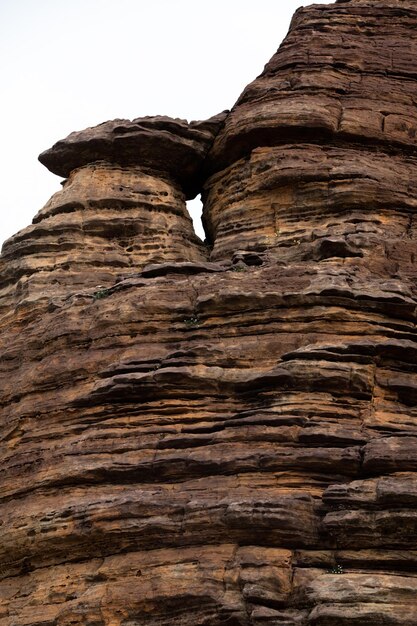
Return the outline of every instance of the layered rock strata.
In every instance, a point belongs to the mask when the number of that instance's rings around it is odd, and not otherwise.
[[[1,261],[1,363],[0,626],[378,626],[411,626],[417,623],[417,299],[416,154],[415,143],[417,77],[411,60],[416,44],[417,11],[411,1],[353,0],[298,10],[286,40],[258,79],[246,89],[229,115],[193,125],[163,118],[108,123],[70,136],[40,157],[50,169],[70,178],[28,227],[6,243]],[[194,236],[183,204],[203,187],[208,246],[202,247]],[[117,255],[107,242],[118,237]]]
[[[223,114],[204,122],[187,122],[166,117],[140,118],[132,121],[116,120],[71,135],[40,155],[40,159],[51,171],[65,177],[62,191],[56,193],[34,219],[33,224],[7,241],[3,247],[0,293],[4,304],[17,304],[24,299],[62,295],[72,290],[98,286],[102,289],[111,286],[119,275],[134,274],[150,263],[181,261],[204,261],[207,256],[206,248],[195,234],[186,207],[186,199],[200,184],[201,169],[206,154],[224,118]]]
[[[372,241],[362,242],[360,233],[378,223],[378,240],[391,239],[392,223],[402,219],[406,229],[416,203],[415,181],[417,134],[415,66],[412,60],[417,56],[417,16],[415,3],[397,1],[369,2],[352,0],[347,3],[299,10],[295,15],[287,38],[259,77],[245,89],[216,138],[209,159],[208,169],[216,172],[206,183],[205,221],[216,259],[231,257],[238,237],[245,249],[262,247],[282,258],[283,249],[296,259],[327,238],[343,238],[347,244],[346,256],[358,255],[363,248],[375,246]],[[357,207],[361,215],[353,216]]]

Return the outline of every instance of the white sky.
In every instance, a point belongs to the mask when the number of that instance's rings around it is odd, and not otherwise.
[[[37,161],[38,154],[71,132],[115,118],[133,118],[148,115],[164,114],[187,119],[204,119],[232,106],[245,86],[259,74],[286,35],[292,15],[298,6],[312,3],[299,0],[0,0],[0,80],[3,90],[0,106],[2,125],[2,144],[0,152],[0,243],[29,224],[35,214],[60,187],[60,178],[52,174]],[[200,203],[193,201],[193,218],[199,217]]]

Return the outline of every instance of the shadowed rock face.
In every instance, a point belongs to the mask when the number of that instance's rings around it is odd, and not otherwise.
[[[41,155],[41,161],[68,179],[27,228],[6,242],[0,262],[1,363],[0,626],[412,626],[417,623],[417,350],[416,334],[417,76],[417,11],[414,2],[353,0],[298,10],[287,38],[259,78],[247,87],[230,114],[191,124],[163,117],[111,122],[71,135]],[[205,246],[195,237],[184,200],[204,187]]]
[[[131,121],[119,119],[103,123],[95,127],[70,134],[65,140],[59,141],[51,148],[40,155],[39,160],[53,173],[67,178],[74,169],[102,160],[124,166],[138,166],[158,171],[162,174],[182,184],[187,196],[193,197],[198,193],[201,186],[201,169],[207,153],[226,116],[226,111],[208,120],[189,123],[185,120],[177,119],[161,116],[138,118]]]

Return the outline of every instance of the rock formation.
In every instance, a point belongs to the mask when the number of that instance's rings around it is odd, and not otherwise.
[[[45,166],[68,179],[27,228],[5,242],[0,263],[1,366],[0,626],[414,626],[417,622],[417,219],[417,6],[414,0],[349,0],[297,10],[287,38],[259,77],[247,87],[230,113],[192,124],[164,117],[117,120],[71,135],[40,156]],[[203,190],[206,245],[194,235],[184,200]]]

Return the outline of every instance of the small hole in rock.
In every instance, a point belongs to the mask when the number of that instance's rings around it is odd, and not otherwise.
[[[187,201],[187,208],[193,222],[195,232],[203,242],[206,238],[201,219],[203,207],[200,194],[195,199]]]

